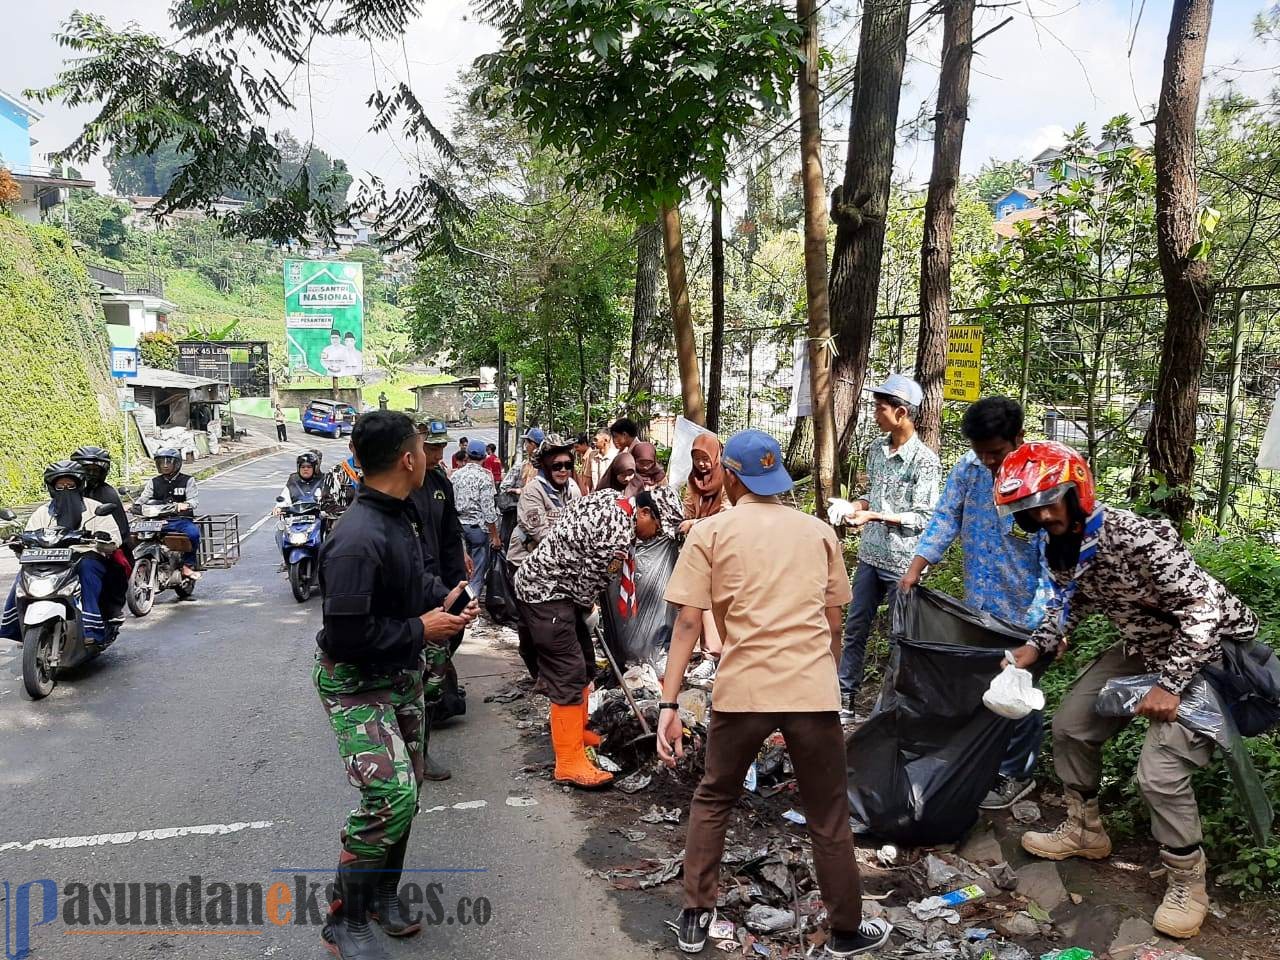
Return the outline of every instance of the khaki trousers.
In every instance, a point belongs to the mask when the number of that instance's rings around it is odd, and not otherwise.
[[[704,775],[693,795],[683,870],[687,907],[715,908],[725,835],[733,807],[743,792],[746,773],[765,739],[776,730],[782,731],[795,772],[810,837],[817,880],[834,930],[855,933],[861,921],[861,888],[851,829],[844,742],[837,712],[733,713],[714,711],[708,733]]]
[[[1169,848],[1188,847],[1202,842],[1202,832],[1196,799],[1191,784],[1192,772],[1208,763],[1212,755],[1212,741],[1177,722],[1151,722],[1142,750],[1135,776],[1151,814],[1153,838]],[[1109,678],[1150,673],[1140,658],[1127,656],[1122,642],[1103,653],[1082,675],[1069,691],[1051,722],[1056,773],[1067,787],[1087,794],[1097,792],[1101,775],[1101,754],[1103,745],[1131,721],[1127,718],[1100,717],[1094,709],[1097,694]]]

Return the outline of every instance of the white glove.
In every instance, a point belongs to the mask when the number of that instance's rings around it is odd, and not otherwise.
[[[830,498],[828,509],[828,520],[833,526],[837,526],[849,523],[853,516],[858,511],[854,503],[840,498]]]

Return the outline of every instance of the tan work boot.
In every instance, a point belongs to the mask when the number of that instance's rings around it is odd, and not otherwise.
[[[1023,835],[1021,841],[1024,849],[1035,856],[1056,861],[1076,857],[1095,860],[1104,859],[1110,855],[1112,846],[1102,822],[1097,797],[1085,801],[1078,792],[1067,788],[1064,795],[1067,801],[1068,817],[1052,832],[1028,832]]]
[[[1167,888],[1163,901],[1154,913],[1153,926],[1159,932],[1175,938],[1186,939],[1198,934],[1208,911],[1209,901],[1206,889],[1207,862],[1203,850],[1181,856],[1162,850],[1160,854],[1167,871]]]

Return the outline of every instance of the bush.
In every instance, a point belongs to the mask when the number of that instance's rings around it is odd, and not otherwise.
[[[1253,840],[1240,800],[1219,756],[1193,778],[1205,834],[1205,844],[1217,882],[1246,896],[1280,893],[1280,841],[1273,839],[1266,847],[1258,847]],[[1257,612],[1261,622],[1259,638],[1273,647],[1280,646],[1280,551],[1256,540],[1240,539],[1221,540],[1205,538],[1192,544],[1192,551],[1201,565]],[[1144,836],[1149,828],[1149,816],[1134,777],[1148,722],[1138,718],[1104,748],[1102,798],[1109,830],[1117,837]],[[1119,632],[1104,617],[1087,619],[1075,632],[1065,656],[1047,672],[1043,681],[1050,716],[1083,668],[1119,638]],[[1245,741],[1253,762],[1270,797],[1280,795],[1280,740],[1274,732]],[[1041,774],[1053,779],[1051,749],[1048,744],[1041,758]]]
[[[139,339],[138,344],[142,362],[145,366],[156,369],[177,370],[179,355],[176,339],[172,334],[165,332],[144,333]]]

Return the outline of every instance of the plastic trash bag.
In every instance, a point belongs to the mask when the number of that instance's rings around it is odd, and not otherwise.
[[[1210,737],[1220,749],[1236,790],[1242,801],[1252,835],[1260,847],[1269,844],[1274,818],[1274,810],[1269,796],[1253,764],[1243,738],[1225,707],[1219,692],[1200,675],[1182,692],[1177,721],[1190,729]],[[1102,716],[1131,717],[1140,701],[1158,680],[1157,673],[1109,679],[1098,695],[1095,708]]]
[[[512,569],[504,551],[495,550],[491,552],[490,563],[485,579],[485,608],[491,619],[496,623],[509,626],[517,623],[520,618],[516,604]]]
[[[678,490],[685,485],[692,468],[692,443],[699,435],[712,433],[682,416],[677,416],[673,433],[670,460],[667,471],[668,483],[673,489]]]
[[[635,581],[637,608],[634,616],[623,618],[618,609],[620,578],[615,577],[607,584],[602,609],[603,637],[620,665],[628,663],[660,663],[669,647],[677,609],[664,600],[666,587],[678,559],[679,548],[675,541],[664,535],[650,540],[636,542]]]
[[[985,708],[982,697],[999,671],[1005,650],[1024,644],[1031,635],[1025,629],[968,608],[955,599],[918,587],[898,597],[893,612],[894,648],[881,692],[871,717],[847,741],[848,792],[855,829],[902,845],[927,846],[956,841],[968,831],[978,817],[978,806],[995,780],[1016,723]]]
[[[1042,710],[1045,705],[1045,694],[1034,686],[1034,679],[1029,671],[1015,666],[1011,652],[1006,651],[1004,657],[1010,662],[992,681],[983,697],[984,705],[998,715],[1013,720],[1018,720],[1037,710]]]
[[[1189,729],[1210,737],[1224,750],[1231,750],[1226,714],[1221,709],[1218,698],[1202,677],[1197,677],[1181,694],[1177,720]],[[1105,683],[1096,699],[1095,710],[1100,716],[1115,717],[1133,717],[1138,705],[1160,678],[1158,674],[1144,674],[1133,676],[1112,678]]]
[[[1256,464],[1261,468],[1280,469],[1280,391],[1278,391],[1263,439],[1260,446]]]

